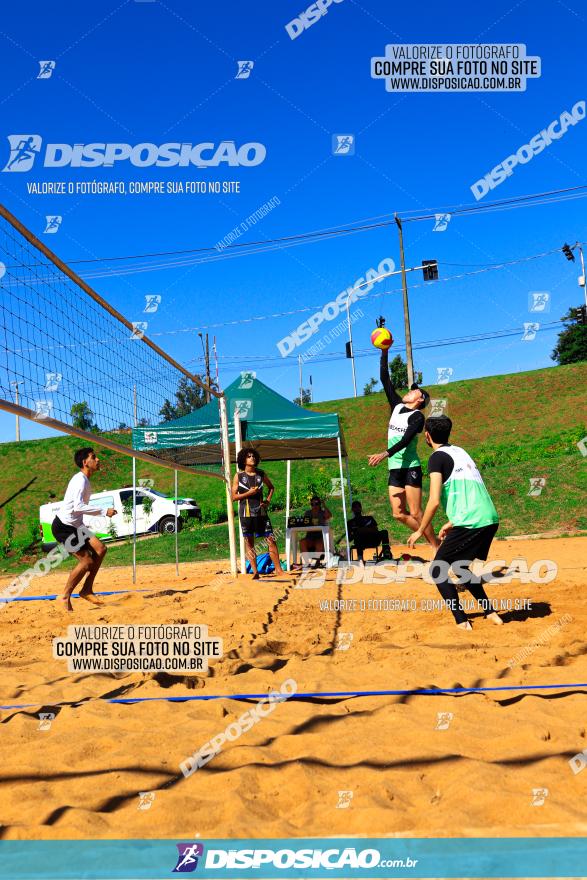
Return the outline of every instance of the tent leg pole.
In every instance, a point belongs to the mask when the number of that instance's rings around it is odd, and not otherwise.
[[[349,459],[347,454],[345,461],[347,477],[347,481],[349,497],[349,503],[352,511],[352,506],[353,502],[351,480],[350,474]],[[343,494],[344,492],[344,486],[343,488]]]
[[[287,537],[288,524],[290,513],[290,500],[291,478],[291,461],[289,458],[286,462],[286,505],[285,528],[285,533]],[[286,562],[286,568],[288,572],[290,569],[290,562],[289,553],[286,553],[287,557]],[[287,540],[286,545],[287,547]]]
[[[176,576],[179,576],[179,566],[178,543],[178,534],[179,530],[178,517],[178,471],[174,469],[174,494],[175,500],[174,504],[175,526],[175,560]]]
[[[132,463],[133,496],[133,543],[132,566],[132,580],[133,584],[136,584],[136,542],[137,538],[136,527],[136,460],[133,456]]]
[[[227,510],[227,519],[230,553],[231,575],[237,576],[237,568],[236,545],[234,531],[234,511],[231,493],[230,450],[229,441],[226,404],[226,398],[223,396],[219,398],[219,409],[221,433],[221,441],[223,456],[223,465],[225,485]]]
[[[342,492],[343,515],[344,519],[345,531],[347,546],[347,561],[350,562],[350,544],[349,540],[347,516],[346,503],[346,494],[344,490],[344,484],[343,469],[340,436],[337,439],[338,454],[340,473]]]
[[[242,435],[240,415],[235,408],[234,419],[235,453],[236,457],[242,448]],[[240,559],[241,573],[245,575],[246,571],[245,545],[239,518],[239,541]]]

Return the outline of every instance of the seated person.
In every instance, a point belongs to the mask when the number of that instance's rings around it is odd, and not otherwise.
[[[307,566],[311,558],[307,554],[324,554],[324,545],[322,533],[318,532],[309,532],[300,542],[300,548],[303,564]],[[332,514],[318,496],[313,496],[310,502],[311,508],[305,512],[304,516],[310,518],[312,525],[327,525],[332,516]]]
[[[362,503],[356,499],[352,504],[353,517],[347,521],[349,537],[355,546],[359,560],[363,562],[363,553],[365,548],[376,540],[382,545],[382,551],[381,558],[390,560],[393,559],[389,542],[388,530],[379,530],[376,520],[371,515],[363,515],[362,510]]]

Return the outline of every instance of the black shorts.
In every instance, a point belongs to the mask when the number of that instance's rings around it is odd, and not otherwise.
[[[83,549],[91,549],[89,543],[89,537],[78,534],[78,528],[62,522],[59,517],[55,517],[51,526],[52,533],[56,541],[60,544],[65,545],[65,549],[70,553],[70,555]],[[84,526],[84,532],[88,534],[88,531]]]
[[[241,516],[240,521],[242,533],[244,537],[255,537],[259,538],[273,535],[273,531],[269,517],[265,514],[258,514],[250,516]]]
[[[389,470],[388,485],[397,488],[404,488],[408,486],[422,489],[422,469],[420,465],[416,467],[393,469]]]
[[[434,559],[450,563],[463,560],[470,561],[477,559],[485,561],[488,557],[491,544],[499,527],[499,523],[496,523],[477,528],[470,528],[459,526],[455,526],[450,530],[437,551]]]

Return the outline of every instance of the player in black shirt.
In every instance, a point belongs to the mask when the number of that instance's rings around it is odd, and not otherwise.
[[[373,539],[377,540],[382,546],[382,558],[389,560],[393,559],[389,542],[388,530],[380,530],[374,517],[362,514],[362,505],[360,501],[354,500],[351,507],[353,515],[347,522],[349,536],[355,546],[359,560],[363,561],[363,553],[367,546],[371,545]]]
[[[274,492],[274,486],[265,472],[257,467],[261,457],[256,450],[249,448],[242,448],[237,455],[237,472],[234,477],[232,487],[232,501],[239,501],[239,516],[242,532],[246,546],[246,554],[250,563],[254,579],[259,579],[255,548],[255,537],[263,538],[267,541],[268,549],[276,573],[281,571],[281,563],[270,520],[267,514],[267,509]],[[267,500],[263,500],[263,485],[268,487]]]

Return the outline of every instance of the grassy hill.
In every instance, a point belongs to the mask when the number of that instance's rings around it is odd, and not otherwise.
[[[427,387],[433,399],[447,399],[447,412],[454,421],[453,442],[466,448],[477,461],[501,516],[500,534],[527,534],[556,530],[571,532],[587,529],[584,500],[587,494],[586,461],[576,445],[587,434],[585,393],[587,364],[580,364]],[[14,519],[14,548],[0,563],[0,570],[16,571],[25,567],[38,555],[32,539],[38,534],[38,506],[62,495],[74,470],[73,453],[81,441],[67,436],[49,439],[0,444],[0,530],[5,538],[10,519]],[[365,511],[370,513],[397,538],[405,538],[405,530],[391,521],[387,496],[385,461],[377,468],[367,467],[367,454],[385,449],[389,407],[382,391],[369,396],[312,405],[314,411],[340,413],[349,454],[353,495],[362,499]],[[224,489],[220,481],[179,473],[179,494],[195,497],[203,510],[203,525],[179,535],[181,559],[225,558],[228,551],[224,507]],[[292,463],[292,511],[303,511],[312,492],[330,495],[332,478],[338,475],[337,461],[319,461]],[[97,491],[131,484],[131,459],[105,449],[97,448],[104,467],[92,483]],[[145,562],[171,561],[173,538],[158,537],[138,543],[138,559]],[[273,515],[274,526],[282,527],[285,502],[285,463],[268,463],[267,470],[277,487]],[[158,490],[172,494],[173,472],[163,467],[137,462],[138,477],[152,477]],[[112,546],[106,561],[110,564],[127,564],[131,554],[128,544]],[[336,535],[343,531],[341,498],[331,498]],[[539,498],[527,496],[532,477],[546,477],[546,484]],[[108,434],[119,443],[130,444],[130,434]],[[424,467],[430,452],[421,438],[419,448]]]

